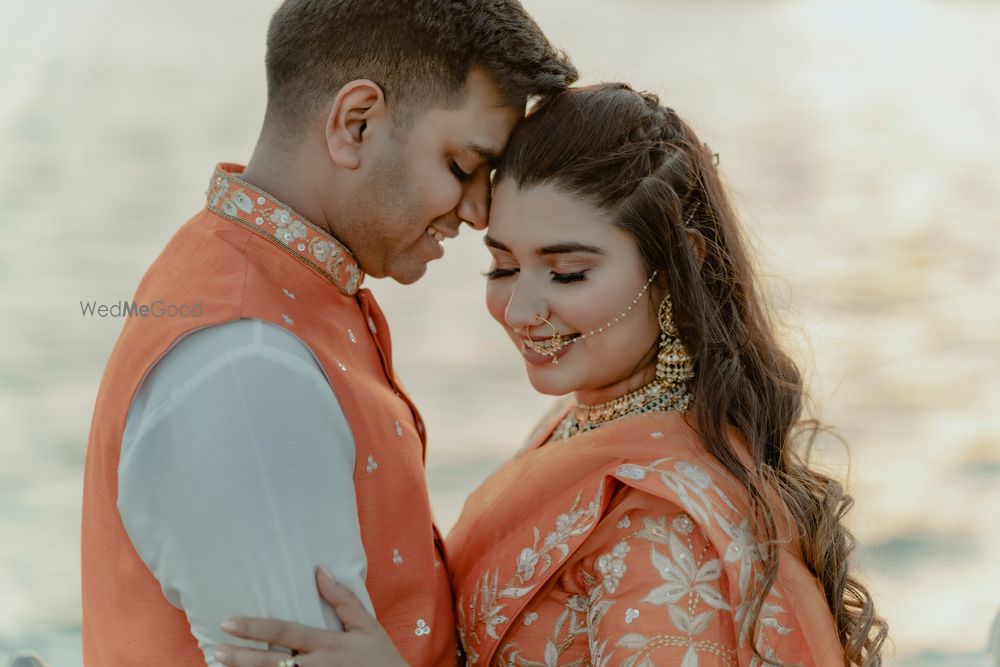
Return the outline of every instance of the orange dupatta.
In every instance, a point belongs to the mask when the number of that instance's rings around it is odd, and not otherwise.
[[[471,495],[448,541],[449,566],[456,593],[459,628],[469,665],[629,665],[761,665],[740,627],[746,622],[746,605],[762,566],[758,546],[747,527],[747,491],[703,448],[696,433],[679,413],[652,413],[623,419],[599,429],[542,446],[558,419],[546,425],[527,449],[500,469]],[[821,586],[800,560],[793,539],[781,548],[778,578],[765,600],[753,640],[762,653],[785,664],[843,665],[842,649]]]

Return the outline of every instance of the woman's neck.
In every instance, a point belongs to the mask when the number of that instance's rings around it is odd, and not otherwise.
[[[575,400],[582,405],[598,405],[618,398],[636,390],[651,382],[655,379],[655,364],[644,364],[639,370],[627,377],[600,388],[583,390],[574,392]]]

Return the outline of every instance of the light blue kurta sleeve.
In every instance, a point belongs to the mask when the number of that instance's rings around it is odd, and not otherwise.
[[[317,592],[313,571],[323,563],[372,610],[365,586],[366,562],[360,531],[353,478],[356,451],[351,431],[329,382],[307,346],[289,331],[257,320],[242,320],[194,332],[179,342],[149,373],[132,403],[126,424],[119,467],[118,509],[133,546],[159,582],[168,601],[184,611],[209,665],[216,665],[211,652],[220,644],[238,642],[218,628],[231,615],[266,616],[324,628],[340,628],[339,621]]]

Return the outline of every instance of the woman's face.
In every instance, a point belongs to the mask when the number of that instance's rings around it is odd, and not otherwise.
[[[560,395],[575,392],[581,402],[591,404],[609,400],[653,380],[658,327],[652,285],[625,316],[604,331],[565,346],[555,365],[550,357],[536,353],[525,346],[525,340],[540,341],[553,337],[553,329],[538,317],[546,319],[561,335],[571,337],[596,330],[620,316],[640,293],[648,279],[633,237],[613,224],[609,216],[580,197],[568,195],[547,184],[519,190],[515,181],[503,180],[495,188],[488,232],[485,240],[493,258],[486,296],[488,311],[506,331],[523,357],[532,386],[543,394]]]

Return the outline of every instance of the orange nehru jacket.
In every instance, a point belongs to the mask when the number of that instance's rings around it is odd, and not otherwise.
[[[109,360],[96,402],[85,467],[82,534],[83,658],[88,667],[130,665],[176,667],[206,664],[183,613],[166,600],[155,578],[133,548],[117,510],[119,454],[129,406],[146,373],[183,337],[195,330],[243,318],[263,320],[287,328],[309,346],[326,374],[349,423],[357,449],[354,476],[362,539],[368,562],[367,587],[377,616],[411,665],[451,665],[456,661],[455,626],[441,540],[433,525],[424,476],[424,429],[419,415],[393,373],[389,332],[384,317],[369,292],[358,288],[364,276],[353,257],[340,243],[277,201],[237,178],[241,167],[220,164],[210,184],[208,207],[179,230],[144,276],[135,296],[136,304],[200,304],[201,317],[129,317]]]

